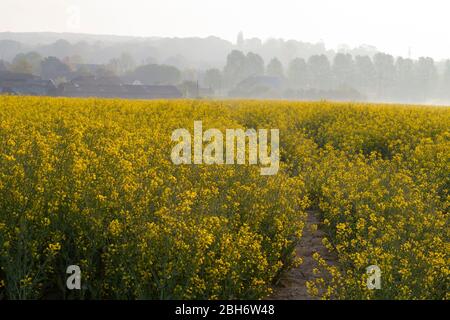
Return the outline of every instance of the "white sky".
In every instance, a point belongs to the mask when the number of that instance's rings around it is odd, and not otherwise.
[[[243,31],[245,37],[258,37],[264,39],[271,37],[315,42],[324,41],[328,48],[334,48],[344,43],[354,46],[362,44],[371,44],[383,51],[397,55],[408,56],[408,47],[412,47],[412,57],[431,56],[437,59],[450,58],[450,0],[444,0],[220,0],[43,0],[0,0],[0,31],[24,32],[29,31],[45,31],[146,36],[205,36],[214,35],[234,42],[239,31]],[[80,12],[78,25],[77,12]]]

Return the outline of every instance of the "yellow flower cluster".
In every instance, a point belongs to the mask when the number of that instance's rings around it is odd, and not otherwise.
[[[67,298],[102,299],[226,299],[261,298],[267,295],[274,280],[285,270],[298,263],[293,250],[302,237],[306,207],[320,211],[323,220],[319,227],[329,235],[322,241],[338,258],[337,264],[330,265],[317,254],[314,273],[318,278],[307,285],[311,293],[326,298],[369,299],[449,299],[449,229],[448,224],[450,164],[450,110],[446,108],[264,101],[128,101],[124,100],[0,97],[0,295],[9,299],[44,298],[51,293]],[[204,128],[231,129],[259,128],[280,130],[281,164],[277,176],[261,176],[257,165],[174,165],[170,160],[172,131],[179,128],[192,129],[196,120],[202,120]],[[82,271],[83,289],[79,292],[68,292],[58,284],[65,283],[65,267],[78,264]],[[368,290],[366,266],[378,265],[382,272],[382,290]]]

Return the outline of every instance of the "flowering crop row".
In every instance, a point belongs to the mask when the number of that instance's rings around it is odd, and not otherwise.
[[[122,100],[0,97],[0,299],[58,298],[111,299],[205,299],[261,298],[270,293],[271,284],[285,270],[296,264],[294,249],[301,238],[307,207],[320,210],[327,237],[323,243],[338,256],[338,265],[328,266],[316,255],[320,277],[307,285],[312,293],[328,298],[397,298],[438,299],[449,298],[449,235],[448,220],[450,163],[450,110],[445,108],[308,103],[245,101],[128,101]],[[196,120],[202,120],[204,128],[230,129],[277,128],[280,133],[281,164],[275,176],[261,176],[257,165],[174,165],[171,161],[171,133],[178,128],[192,128]],[[82,289],[77,292],[65,289],[66,267],[78,264],[82,271]],[[365,284],[365,267],[378,264],[382,271],[382,289],[370,291]]]

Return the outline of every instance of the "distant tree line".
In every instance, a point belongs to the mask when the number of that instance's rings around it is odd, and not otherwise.
[[[251,52],[245,54],[240,51],[234,50],[228,55],[226,64],[222,73],[216,69],[206,71],[205,84],[214,88],[220,85],[230,88],[236,85],[241,81],[252,76],[268,76],[282,78],[285,82],[285,87],[291,90],[303,90],[307,89],[322,90],[356,90],[372,99],[396,101],[425,101],[431,99],[450,99],[450,60],[446,61],[443,72],[438,72],[434,59],[422,57],[417,60],[407,59],[400,57],[396,59],[388,54],[378,53],[371,57],[358,55],[354,57],[349,54],[337,53],[331,61],[326,55],[313,55],[307,59],[293,58],[286,67],[276,58],[271,59],[266,65],[260,56]]]
[[[162,38],[154,37],[137,39],[133,37],[126,37],[104,36],[84,34],[28,33],[0,32],[0,58],[10,62],[19,53],[32,51],[44,56],[53,56],[62,60],[66,57],[81,56],[85,63],[94,64],[106,64],[110,61],[120,56],[122,52],[128,52],[138,64],[161,64],[174,66],[181,70],[189,68],[200,70],[211,68],[222,68],[227,55],[235,49],[245,52],[254,52],[261,56],[264,60],[268,61],[273,57],[277,57],[285,65],[296,56],[306,58],[316,54],[326,54],[330,59],[335,55],[335,50],[327,49],[323,43],[309,43],[296,40],[245,38],[242,32],[235,43],[215,37],[200,38],[196,37],[184,38]],[[338,50],[344,50],[354,55],[372,55],[377,52],[376,48],[369,46],[361,46],[357,48],[342,47]]]
[[[130,83],[183,85],[191,90],[198,90],[199,85],[212,89],[224,95],[245,80],[254,77],[271,77],[281,80],[282,88],[291,97],[296,97],[295,92],[310,92],[310,97],[315,97],[326,91],[357,92],[371,100],[378,100],[412,102],[422,102],[435,99],[450,100],[450,59],[439,71],[433,58],[408,59],[400,57],[396,58],[388,54],[377,53],[372,57],[365,55],[353,55],[346,53],[338,53],[331,59],[325,54],[312,55],[308,58],[294,58],[285,66],[276,56],[266,63],[260,55],[252,52],[245,53],[239,50],[232,50],[228,55],[223,69],[213,68],[204,71],[186,68],[182,70],[173,65],[157,64],[151,60],[138,65],[130,54],[124,53],[105,64],[97,65],[85,64],[80,56],[72,56],[61,59],[54,57],[42,57],[38,52],[18,53],[10,63],[0,60],[0,70],[8,70],[19,73],[30,73],[38,75],[45,79],[51,79],[57,82],[63,82],[81,76],[94,76],[100,78],[113,78]]]

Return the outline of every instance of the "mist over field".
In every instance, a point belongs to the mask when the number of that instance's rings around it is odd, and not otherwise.
[[[102,0],[94,1],[43,1],[37,6],[26,1],[7,1],[0,16],[0,91],[27,95],[94,96],[133,98],[198,98],[242,98],[387,102],[443,105],[450,104],[450,54],[444,44],[446,21],[435,19],[417,29],[415,19],[428,19],[427,15],[442,7],[442,2],[431,1],[426,9],[417,0],[402,6],[395,4],[383,7],[384,1],[378,2],[369,15],[360,1],[346,0],[339,3],[323,0],[315,2],[301,1],[295,3],[282,0],[277,7],[266,1],[253,5],[234,2],[210,4],[200,0],[185,2],[174,0],[159,4],[115,1],[106,3]],[[35,75],[35,80],[51,80],[52,84],[38,90],[22,84],[13,88],[10,82],[18,77],[10,73]],[[153,91],[135,95],[136,87],[124,89],[126,85],[166,86],[162,93],[161,88],[140,88]],[[108,85],[107,94],[99,88]],[[322,24],[310,17],[321,17]],[[401,14],[406,7],[410,15]],[[10,16],[23,17],[12,20]],[[377,23],[382,18],[383,26]]]
[[[147,85],[176,85],[185,97],[227,97],[306,100],[328,100],[373,101],[431,104],[445,104],[450,98],[450,63],[446,61],[436,61],[428,56],[415,59],[394,56],[381,52],[372,46],[364,45],[354,48],[342,46],[337,49],[330,49],[323,43],[308,43],[295,40],[246,38],[242,32],[237,35],[235,43],[217,37],[165,38],[148,38],[62,33],[5,33],[0,33],[0,71],[31,74],[62,84],[88,77],[95,78],[95,84],[126,84],[141,83]]]

